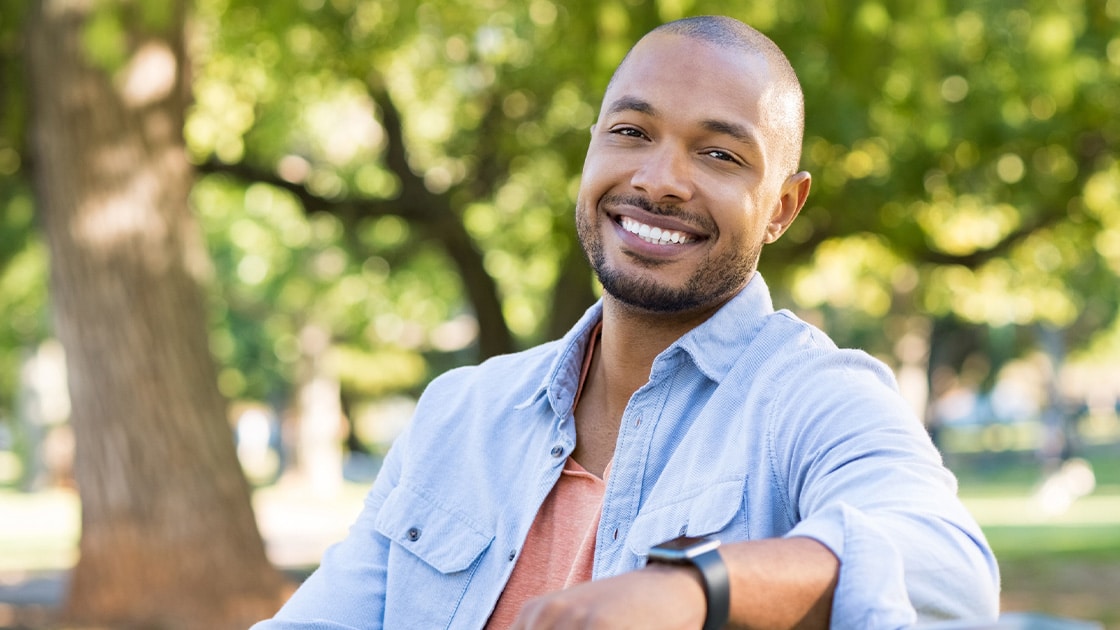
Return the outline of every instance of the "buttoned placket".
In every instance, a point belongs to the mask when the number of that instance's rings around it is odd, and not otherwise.
[[[625,410],[620,424],[615,454],[604,498],[600,525],[597,535],[594,579],[608,575],[620,568],[627,552],[625,543],[630,527],[639,510],[648,456],[648,448],[656,423],[662,412],[669,389],[668,382],[677,362],[671,354],[664,354],[654,361],[650,382],[635,392]],[[636,568],[636,563],[633,567],[626,565],[623,569]]]
[[[636,395],[624,414],[620,424],[615,455],[612,462],[603,504],[596,546],[595,577],[600,577],[599,571],[617,564],[625,549],[625,541],[631,524],[639,506],[640,493],[645,467],[645,446],[649,441],[649,430],[653,423],[645,421],[645,417],[656,412],[644,404],[644,396]]]
[[[538,502],[532,503],[533,509],[517,515],[518,521],[510,524],[511,529],[500,528],[511,533],[506,540],[512,544],[499,553],[504,561],[500,579],[497,583],[504,585],[515,567],[522,550],[520,546],[523,542],[534,520],[539,508],[558,479],[568,456],[574,448],[574,437],[571,430],[572,421],[555,416],[550,405],[544,404],[543,409],[538,406],[537,411],[545,413],[548,417],[524,418],[524,422],[545,422],[549,424],[549,439],[540,450],[532,455],[539,464]],[[500,595],[500,587],[492,595],[495,602]]]

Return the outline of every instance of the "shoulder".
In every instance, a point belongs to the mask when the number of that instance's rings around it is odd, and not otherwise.
[[[770,349],[768,353],[768,363],[785,377],[796,375],[809,382],[825,379],[856,380],[868,379],[892,389],[897,389],[896,381],[892,371],[884,362],[859,349],[840,347],[823,331],[786,310],[780,310],[768,317],[758,334],[756,344]]]
[[[852,428],[891,427],[904,426],[920,429],[920,420],[899,390],[897,379],[888,364],[862,350],[839,347],[821,330],[786,311],[778,311],[768,318],[756,339],[762,356],[757,367],[759,384],[763,388],[767,414],[773,424],[774,435],[805,430],[829,430],[839,423]]]
[[[498,464],[491,460],[488,464],[478,458],[492,458],[506,450],[492,448],[495,441],[514,441],[533,430],[541,407],[527,403],[535,401],[555,352],[550,343],[526,351],[492,358],[480,364],[452,369],[436,377],[422,393],[403,432],[393,444],[392,451],[402,467],[403,475],[412,479],[411,484],[427,487],[450,483],[446,476],[447,468],[472,469]]]
[[[418,402],[414,420],[426,423],[450,421],[458,422],[473,416],[499,416],[503,412],[522,406],[534,398],[545,385],[560,350],[558,342],[549,342],[524,351],[493,357],[477,365],[455,368],[436,377],[425,389]]]

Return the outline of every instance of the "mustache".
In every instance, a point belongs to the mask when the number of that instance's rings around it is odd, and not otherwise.
[[[633,194],[609,194],[602,198],[603,205],[608,206],[627,205],[637,207],[653,215],[671,217],[681,219],[688,223],[699,227],[711,234],[716,233],[718,229],[714,221],[708,216],[690,211],[677,204],[668,204],[654,203],[645,196]]]

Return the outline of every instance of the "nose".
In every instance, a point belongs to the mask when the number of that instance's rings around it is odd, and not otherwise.
[[[631,185],[646,193],[652,201],[684,202],[691,198],[692,190],[691,164],[687,151],[668,143],[652,148],[644,154],[642,161],[632,176]]]

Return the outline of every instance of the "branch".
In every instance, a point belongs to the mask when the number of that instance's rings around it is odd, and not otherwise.
[[[337,216],[346,223],[352,224],[363,218],[369,218],[393,215],[403,217],[402,207],[396,201],[380,199],[350,197],[337,199],[324,197],[309,190],[305,184],[286,180],[270,170],[243,163],[228,164],[212,158],[196,167],[199,172],[205,174],[223,174],[248,183],[264,183],[287,191],[296,197],[308,212],[315,211],[325,211]]]
[[[1023,225],[1011,232],[993,246],[962,255],[954,255],[925,249],[917,258],[917,262],[944,265],[959,265],[971,269],[976,269],[990,260],[1004,256],[1016,245],[1037,231],[1051,226],[1059,222],[1067,216],[1062,213],[1057,212],[1044,215],[1029,223]]]
[[[513,338],[504,317],[496,283],[485,269],[482,255],[451,204],[449,193],[435,194],[426,187],[422,178],[409,167],[400,113],[385,90],[372,88],[370,95],[379,108],[387,142],[384,158],[387,167],[400,179],[401,191],[397,198],[390,200],[351,197],[332,199],[313,193],[304,184],[287,181],[272,171],[246,164],[226,164],[212,159],[198,166],[198,172],[229,175],[246,182],[265,183],[290,192],[300,201],[306,211],[325,211],[335,215],[348,226],[354,226],[362,219],[392,215],[401,217],[438,240],[456,267],[479,324],[479,350],[482,358],[513,351]]]

